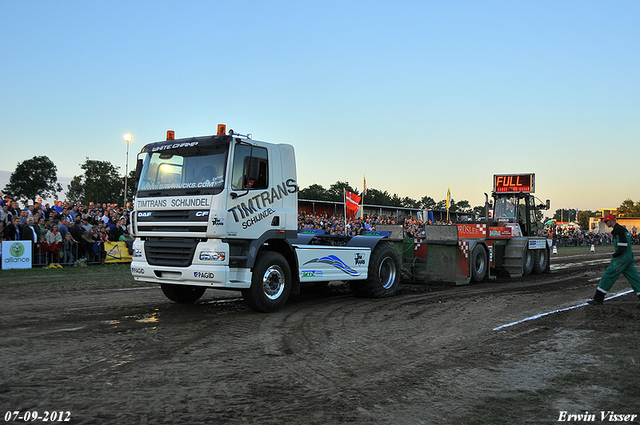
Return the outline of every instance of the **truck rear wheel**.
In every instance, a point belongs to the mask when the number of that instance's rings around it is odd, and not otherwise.
[[[290,268],[285,258],[277,252],[265,251],[258,254],[253,270],[251,287],[242,291],[243,297],[247,305],[254,310],[260,312],[273,312],[278,310],[283,307],[288,298],[291,291],[292,281]]]
[[[204,287],[188,285],[166,284],[161,284],[161,288],[166,297],[172,301],[179,303],[184,303],[186,304],[193,303],[199,299],[204,293],[207,288]]]
[[[377,245],[372,252],[368,268],[368,277],[366,281],[351,281],[350,286],[353,293],[359,297],[378,298],[391,296],[395,294],[399,285],[401,274],[401,267],[398,254],[394,248],[386,242],[382,242]]]
[[[543,249],[536,249],[534,255],[533,274],[541,274],[547,269],[549,258],[549,254],[547,248]]]
[[[482,245],[478,244],[472,251],[471,260],[471,276],[473,281],[477,282],[481,282],[485,278],[487,270],[487,253]]]

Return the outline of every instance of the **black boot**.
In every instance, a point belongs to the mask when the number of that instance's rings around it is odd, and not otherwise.
[[[602,305],[604,300],[605,294],[605,293],[597,289],[596,290],[595,294],[592,300],[587,301],[588,304],[593,305]]]

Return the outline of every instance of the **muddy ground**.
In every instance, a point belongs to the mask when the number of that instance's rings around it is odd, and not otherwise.
[[[77,424],[253,424],[496,424],[555,423],[576,414],[593,415],[594,423],[609,423],[607,413],[640,415],[639,339],[640,315],[634,293],[610,299],[601,307],[581,306],[523,322],[519,321],[539,314],[578,306],[591,297],[610,256],[610,249],[602,248],[596,253],[577,253],[551,257],[555,273],[514,280],[505,279],[462,287],[403,284],[397,297],[375,300],[354,298],[345,285],[333,283],[322,293],[307,292],[292,299],[276,314],[260,314],[247,309],[236,292],[208,291],[194,306],[171,303],[158,288],[38,290],[38,283],[13,286],[0,279],[3,294],[0,303],[0,418],[6,419],[6,412],[65,412],[63,418]],[[612,295],[631,289],[623,277],[612,289]],[[640,423],[629,415],[621,423]],[[130,279],[118,269],[117,279]]]

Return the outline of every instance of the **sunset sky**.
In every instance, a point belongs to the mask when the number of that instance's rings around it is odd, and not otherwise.
[[[0,1],[0,143],[4,152],[0,166],[0,191],[19,162],[46,154],[57,167],[60,180],[68,183],[87,158],[112,162],[124,174],[126,151],[125,133],[131,133],[129,169],[134,166],[136,154],[146,143],[164,139],[166,130],[175,130],[176,138],[214,134],[219,123],[260,140],[293,144],[297,152],[299,185],[303,188],[315,183],[325,186],[344,180],[360,190],[366,172],[367,186],[420,200],[425,194],[438,201],[445,198],[449,186],[453,200],[468,200],[472,206],[482,204],[496,173],[536,173],[536,196],[551,200],[552,210],[560,208],[598,209],[617,206],[627,198],[640,202],[640,33],[638,1],[404,1],[322,1],[318,2],[266,1]]]

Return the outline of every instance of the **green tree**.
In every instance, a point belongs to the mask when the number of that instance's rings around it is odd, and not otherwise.
[[[581,229],[585,231],[589,231],[589,219],[592,215],[592,211],[588,211],[584,210],[586,211],[579,211],[578,216],[577,222]]]
[[[425,196],[421,198],[420,203],[420,208],[425,209],[434,209],[436,205],[436,204],[435,200],[431,197],[425,195]]]
[[[398,207],[402,206],[402,201],[400,197],[396,194],[394,193],[391,198],[391,206],[395,206]]]
[[[337,181],[337,182],[331,185],[328,191],[329,199],[331,201],[337,202],[344,201],[345,192],[344,191],[345,189],[350,192],[358,193],[356,189],[352,188],[348,182]]]
[[[35,156],[19,164],[11,175],[9,182],[2,191],[17,201],[34,200],[38,198],[58,197],[57,193],[62,191],[62,187],[57,181],[57,168],[49,158],[45,156]]]
[[[618,215],[624,217],[640,217],[640,201],[635,203],[630,199],[628,198],[621,203],[617,210]]]
[[[84,187],[83,180],[81,176],[74,176],[70,183],[67,187],[67,191],[66,198],[73,203],[81,202],[84,197]]]
[[[127,194],[126,198],[128,203],[132,204],[136,193],[137,192],[138,180],[136,177],[136,170],[134,169],[129,172],[127,186]]]
[[[446,199],[443,199],[436,204],[435,209],[441,210],[445,210],[447,209],[446,204]],[[449,211],[456,211],[456,204],[455,200],[451,197],[450,202]]]
[[[472,212],[472,208],[468,200],[462,200],[455,204],[455,211],[466,212]]]
[[[369,204],[385,206],[392,206],[392,198],[387,191],[381,191],[377,189],[373,188],[367,188],[367,194],[365,199],[365,203]]]
[[[474,212],[480,218],[485,217],[486,212],[486,208],[485,205],[481,205],[483,206],[477,206],[473,207],[472,212]]]
[[[74,177],[68,187],[67,197],[74,202],[81,202],[87,204],[90,202],[105,203],[118,203],[123,199],[124,185],[124,178],[118,174],[119,167],[113,165],[107,161],[91,160],[87,157],[86,160],[80,167],[85,171],[82,175]]]
[[[321,185],[317,184],[313,184],[307,188],[299,190],[299,199],[317,200],[321,200],[325,201],[329,200],[329,194],[327,190]]]
[[[401,201],[401,206],[407,208],[420,208],[420,202],[413,199],[409,197],[403,197]]]

